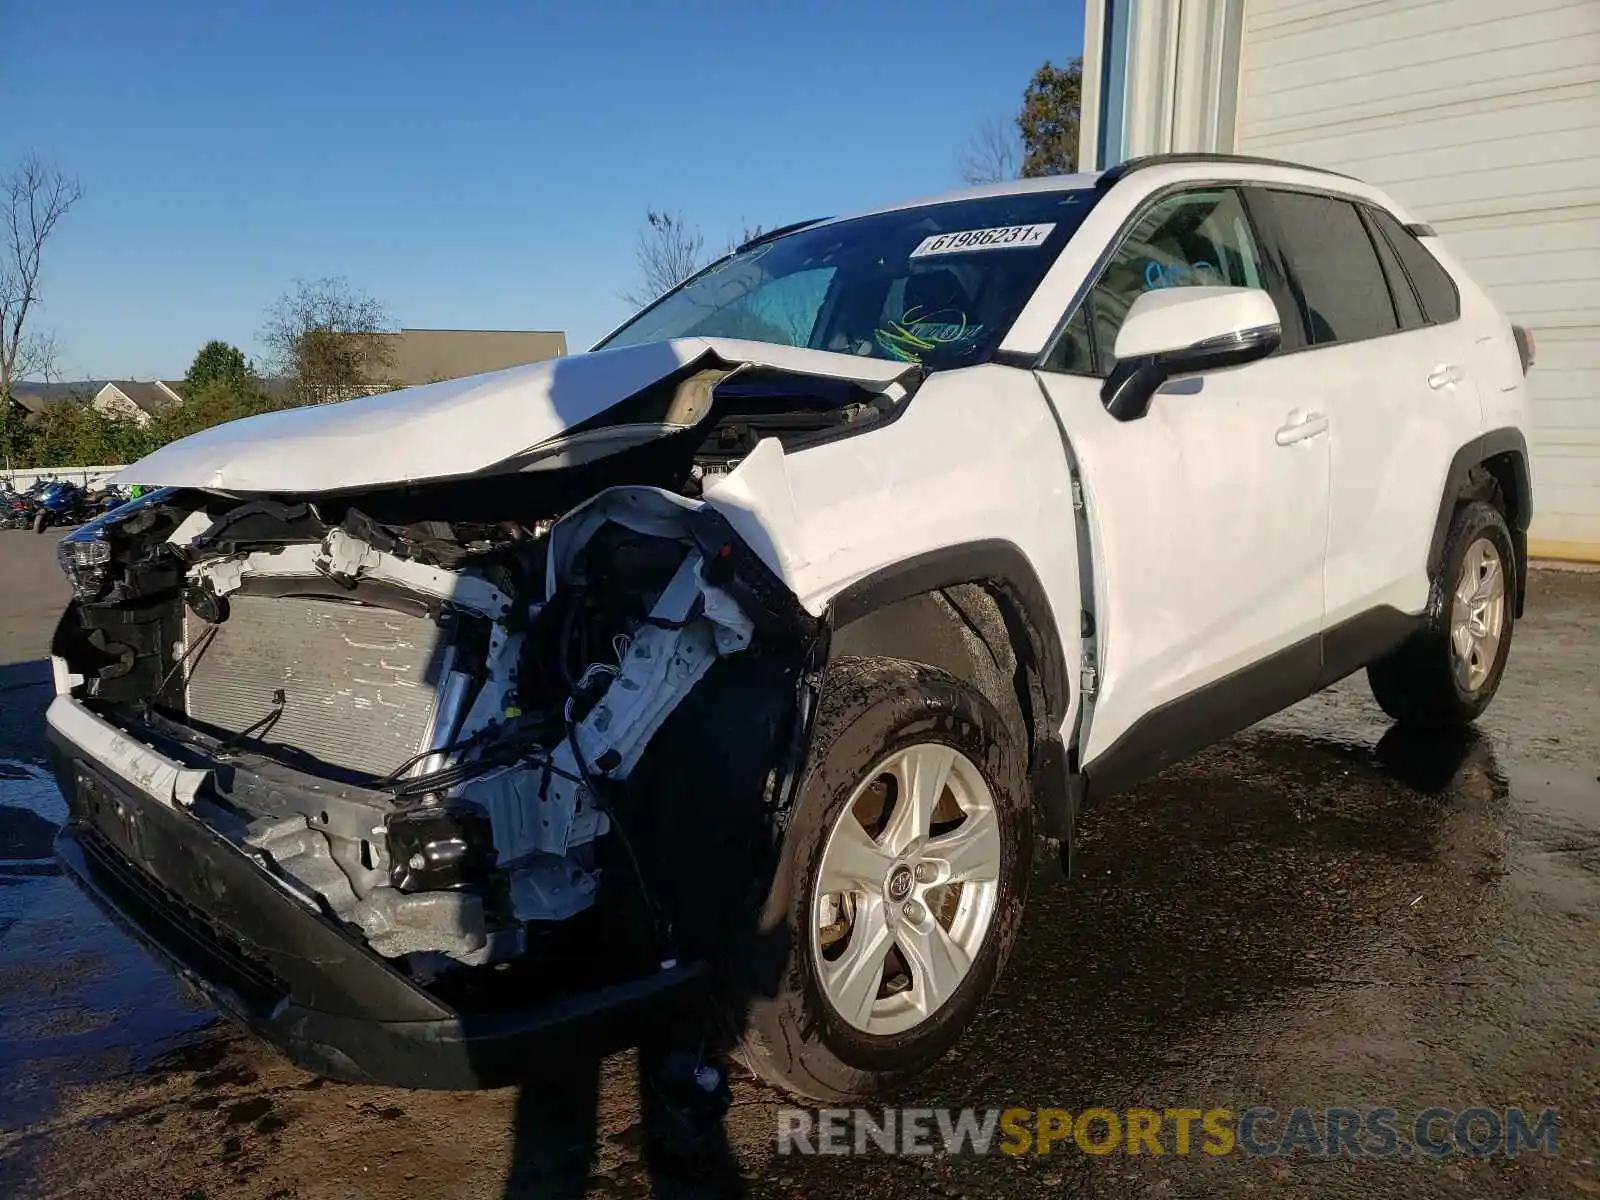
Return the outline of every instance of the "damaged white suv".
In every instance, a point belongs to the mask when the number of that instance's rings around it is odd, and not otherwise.
[[[709,1029],[763,1078],[810,1098],[858,1096],[926,1065],[949,1046],[993,986],[1017,932],[1037,851],[1069,852],[1077,809],[1362,667],[1388,713],[1423,725],[1471,721],[1497,689],[1522,599],[1530,489],[1525,435],[1530,347],[1434,237],[1371,186],[1289,164],[1171,156],[1086,175],[1002,185],[764,235],[664,296],[586,355],[252,419],[170,444],[121,477],[162,489],[67,536],[60,554],[77,593],[55,636],[51,746],[72,813],[59,850],[88,889],[208,993],[309,1067],[335,1076],[439,1088],[504,1083],[561,1049]]]

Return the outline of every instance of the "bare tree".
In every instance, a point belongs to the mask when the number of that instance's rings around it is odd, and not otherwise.
[[[730,238],[725,249],[724,254],[731,254],[747,243],[758,238],[765,232],[765,228],[760,224],[752,225],[741,219],[740,232],[737,236]]]
[[[648,210],[646,224],[639,232],[635,253],[639,279],[637,289],[624,294],[623,299],[636,308],[644,307],[707,265],[704,237],[700,229],[689,225],[681,213]]]
[[[80,181],[31,153],[10,173],[0,178],[0,263],[0,399],[10,396],[14,381],[29,375],[52,375],[56,359],[56,343],[51,335],[28,333],[27,324],[31,311],[40,304],[39,282],[44,248],[59,222],[84,195]]]
[[[260,336],[267,347],[273,372],[292,378],[301,403],[324,403],[387,387],[387,373],[392,366],[392,350],[387,335],[394,326],[386,307],[339,276],[310,281],[299,280],[273,303]]]
[[[1021,157],[1021,140],[1016,121],[991,117],[976,128],[965,143],[958,164],[961,176],[967,184],[976,185],[999,182],[1016,178]]]

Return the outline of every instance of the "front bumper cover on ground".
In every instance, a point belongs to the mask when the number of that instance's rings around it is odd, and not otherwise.
[[[532,1070],[574,1055],[593,1056],[626,1046],[689,1015],[704,997],[704,965],[673,966],[646,978],[552,999],[526,1009],[478,1014],[457,1011],[413,983],[349,933],[275,884],[262,867],[188,811],[148,795],[99,768],[60,730],[50,729],[51,759],[69,806],[69,819],[57,839],[57,851],[73,877],[113,919],[222,1009],[239,1019],[307,1070],[343,1081],[446,1090],[498,1087],[523,1081]]]

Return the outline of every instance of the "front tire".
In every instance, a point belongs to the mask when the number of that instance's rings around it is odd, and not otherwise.
[[[1517,605],[1517,570],[1513,545],[1503,513],[1491,503],[1479,499],[1459,506],[1452,520],[1439,579],[1435,581],[1426,626],[1389,655],[1368,666],[1368,679],[1375,699],[1390,717],[1404,724],[1422,727],[1460,727],[1472,722],[1488,705],[1498,688],[1509,655]]]
[[[975,689],[934,668],[896,658],[840,659],[829,670],[812,735],[808,760],[762,924],[786,927],[791,939],[774,995],[753,1003],[741,1047],[745,1064],[762,1079],[797,1096],[826,1102],[870,1095],[929,1066],[949,1049],[992,989],[1016,937],[1025,904],[1032,835],[1023,734]]]
[[[50,514],[45,511],[40,511],[35,516],[33,522],[33,531],[37,534],[43,534],[50,525]]]

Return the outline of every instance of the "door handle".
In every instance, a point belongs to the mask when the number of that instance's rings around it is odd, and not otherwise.
[[[1427,378],[1427,383],[1432,390],[1439,390],[1459,382],[1464,378],[1465,373],[1461,367],[1453,364],[1439,364]]]
[[[1328,430],[1328,417],[1320,412],[1303,413],[1299,410],[1291,410],[1288,422],[1277,430],[1275,436],[1276,445],[1287,446],[1318,436]]]

